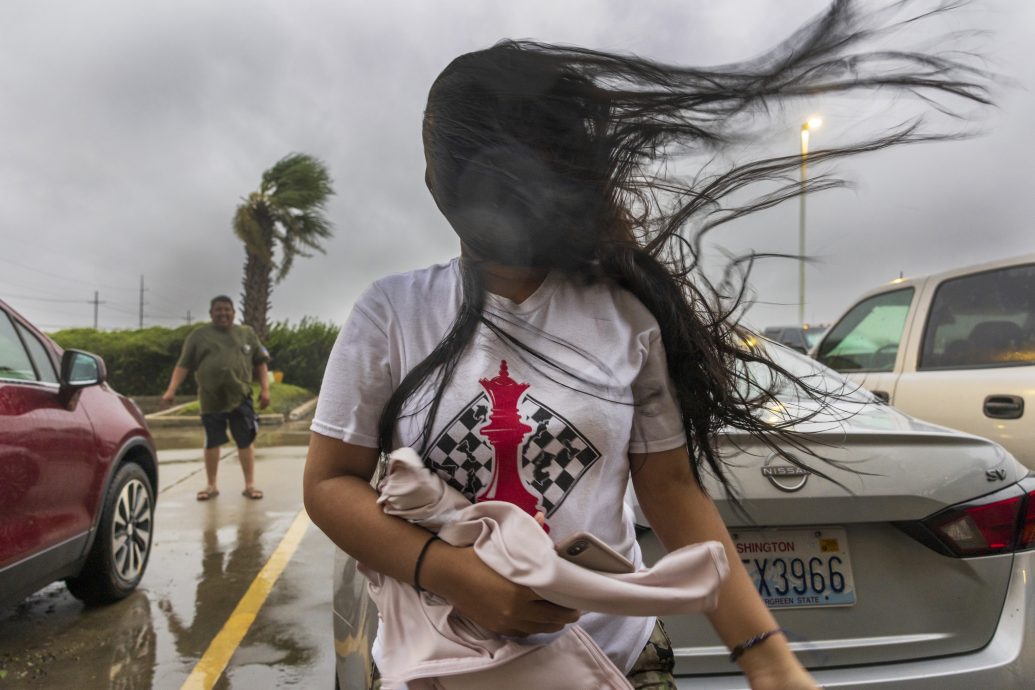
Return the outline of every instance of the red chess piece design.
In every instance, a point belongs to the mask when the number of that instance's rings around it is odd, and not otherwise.
[[[498,375],[492,379],[480,379],[480,383],[490,398],[492,405],[488,423],[479,430],[480,435],[485,437],[494,450],[494,458],[492,476],[483,493],[476,497],[476,501],[499,500],[516,505],[534,517],[537,511],[538,498],[527,489],[520,475],[520,461],[519,450],[526,435],[534,430],[520,420],[517,401],[530,384],[518,383],[509,376],[506,360],[501,363]]]

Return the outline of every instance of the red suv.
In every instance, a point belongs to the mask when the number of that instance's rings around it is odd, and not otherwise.
[[[143,576],[152,542],[157,466],[154,444],[139,408],[107,386],[104,361],[88,352],[63,350],[0,300],[0,607],[12,604],[51,582],[64,578],[72,594],[89,603],[111,602],[130,594]]]

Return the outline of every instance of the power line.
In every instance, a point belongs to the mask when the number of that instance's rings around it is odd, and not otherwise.
[[[82,303],[85,301],[81,299],[68,299],[46,298],[23,295],[11,295],[5,295],[5,299],[22,299],[34,301],[57,303]]]
[[[23,283],[0,279],[0,282],[6,285],[13,286],[17,289],[25,289],[33,291],[35,293],[48,294],[46,295],[56,296],[61,293],[47,287],[40,287],[31,285],[27,285]]]
[[[136,312],[134,310],[116,307],[115,303],[103,302],[108,305],[107,309],[123,315],[136,316]]]
[[[137,327],[143,329],[145,318],[158,321],[191,322],[189,309],[186,318],[170,310],[156,309],[145,309],[149,303],[144,298],[144,292],[151,292],[150,288],[144,288],[144,275],[141,279],[140,295],[136,304],[131,304],[119,301],[101,300],[95,295],[95,299],[41,296],[28,294],[3,294],[4,298],[10,300],[22,300],[54,304],[94,304],[95,300],[100,304],[105,304],[108,311],[124,315],[132,315],[137,317]],[[163,299],[177,311],[182,303],[177,304],[167,299]],[[29,287],[19,283],[12,283],[8,281],[0,281],[7,284],[22,287]],[[29,288],[36,292],[37,288]]]
[[[41,270],[12,261],[6,258],[0,257],[0,261],[53,278],[78,283],[89,285],[94,285],[95,287],[116,290],[130,290],[135,288],[128,288],[120,286],[115,286],[99,284],[92,281],[87,281],[71,278]]]

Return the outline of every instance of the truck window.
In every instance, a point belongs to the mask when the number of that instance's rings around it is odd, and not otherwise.
[[[1010,366],[1035,363],[1035,264],[988,271],[945,281],[937,288],[925,327],[918,370]]]
[[[909,287],[867,298],[856,305],[834,326],[819,348],[817,359],[830,368],[843,372],[854,371],[881,372],[892,371],[914,291],[913,287]]]

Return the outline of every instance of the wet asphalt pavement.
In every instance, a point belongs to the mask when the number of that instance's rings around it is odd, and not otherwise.
[[[227,451],[220,466],[220,496],[207,502],[195,501],[195,492],[204,486],[204,472],[199,449],[160,451],[160,483],[156,511],[154,544],[148,568],[139,589],[124,601],[107,607],[85,608],[58,582],[0,613],[0,689],[71,688],[78,690],[173,690],[183,686],[302,509],[301,479],[305,450],[303,446],[257,448],[256,484],[266,492],[263,500],[249,500],[240,494],[243,484],[235,452]],[[311,523],[254,620],[213,687],[219,689],[312,688],[330,690],[334,687],[331,615],[331,575],[333,546]]]

